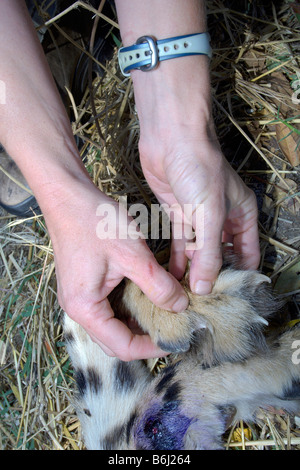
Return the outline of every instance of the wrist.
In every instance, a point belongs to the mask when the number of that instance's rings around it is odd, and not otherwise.
[[[180,132],[200,133],[204,137],[212,132],[213,127],[211,114],[209,59],[205,56],[196,55],[161,61],[155,70],[147,72],[133,70],[131,74],[134,86],[135,100],[139,116],[141,133],[141,143],[151,139],[161,142],[174,138]],[[123,46],[129,46],[135,43],[140,36],[149,35],[159,40],[173,37],[205,32],[207,28],[205,6],[204,0],[187,0],[183,2],[179,0],[155,0],[142,2],[138,0],[116,0],[116,4]]]
[[[134,87],[135,99],[140,125],[141,138],[140,143],[142,147],[152,142],[155,146],[181,139],[216,140],[212,115],[209,60],[206,56],[192,56],[174,59],[160,63],[157,69],[150,72],[144,72],[137,70],[131,73]]]
[[[67,224],[71,217],[77,217],[88,210],[87,196],[91,196],[95,203],[95,214],[96,212],[96,206],[102,202],[107,202],[107,197],[95,186],[88,173],[79,155],[75,142],[71,138],[64,141],[58,141],[51,142],[47,139],[43,140],[40,146],[37,141],[33,146],[31,140],[23,142],[22,148],[17,144],[14,146],[9,146],[10,154],[17,163],[36,199],[46,220],[48,228],[65,220]]]
[[[52,170],[52,175],[47,185],[38,185],[36,189],[35,194],[44,216],[45,220],[53,246],[57,247],[62,242],[68,244],[72,239],[72,243],[77,243],[75,239],[78,233],[85,232],[86,236],[96,238],[96,228],[100,218],[96,216],[100,204],[113,204],[114,202],[96,187],[84,168],[72,169],[72,171],[62,168],[56,168]],[[61,239],[67,235],[67,239],[63,240]]]

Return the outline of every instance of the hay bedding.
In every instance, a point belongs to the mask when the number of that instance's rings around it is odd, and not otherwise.
[[[249,186],[256,192],[260,211],[260,230],[262,255],[261,268],[272,277],[275,287],[288,301],[280,326],[299,318],[300,271],[299,200],[299,145],[300,126],[299,103],[291,100],[292,93],[299,87],[300,26],[296,8],[289,1],[276,2],[276,6],[268,2],[240,2],[209,0],[208,5],[208,17],[214,51],[211,67],[215,120],[218,134],[225,155]],[[28,221],[17,220],[2,211],[0,215],[0,297],[0,449],[83,449],[79,423],[69,402],[73,384],[72,371],[64,346],[60,321],[60,309],[57,302],[54,268],[51,245],[42,217],[35,217]],[[81,103],[74,104],[72,95],[68,96],[74,113],[73,130],[83,143],[81,151],[88,170],[95,184],[113,198],[127,195],[129,203],[155,201],[142,175],[137,150],[139,129],[130,80],[120,76],[115,52],[101,77],[93,77],[92,93],[88,82]],[[299,418],[291,418],[282,411],[261,412],[259,425],[253,426],[248,423],[238,423],[228,431],[226,448],[259,449],[300,449],[300,429]],[[58,27],[66,42],[73,44],[75,50],[82,50],[82,39],[74,39],[70,31],[61,29],[59,20],[45,17],[54,39]],[[166,242],[156,240],[148,243],[161,262],[167,261],[169,247]],[[107,23],[109,37],[117,38],[117,31],[112,20],[101,19]]]

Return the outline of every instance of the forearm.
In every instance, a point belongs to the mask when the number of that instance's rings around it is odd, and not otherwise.
[[[138,37],[144,35],[152,35],[158,39],[188,34],[203,32],[206,30],[206,23],[205,4],[204,0],[142,0],[116,0],[116,4],[120,28],[123,42],[126,47],[135,42]]]
[[[132,71],[131,75],[133,80],[136,103],[141,125],[141,137],[143,142],[146,133],[151,134],[166,141],[168,135],[172,141],[172,128],[176,132],[187,127],[191,133],[202,133],[204,139],[207,134],[213,134],[213,127],[211,113],[211,101],[209,59],[205,56],[189,56],[182,58],[167,60],[160,63],[157,69],[150,72]],[[132,44],[142,35],[151,35],[158,39],[202,32],[206,31],[205,1],[201,0],[163,0],[148,0],[144,1],[134,0],[116,0],[117,9],[122,39],[125,46]],[[183,130],[182,135],[186,135]]]
[[[0,141],[21,169],[31,188],[42,205],[51,204],[51,193],[55,193],[65,185],[66,178],[86,178],[87,176],[80,160],[71,129],[69,120],[47,63],[42,49],[23,1],[15,0],[2,0],[0,4],[0,59],[1,67],[0,78],[5,84],[6,93],[5,104],[1,104],[0,123]]]

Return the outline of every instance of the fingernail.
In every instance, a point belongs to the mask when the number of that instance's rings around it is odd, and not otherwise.
[[[205,281],[199,280],[195,285],[194,292],[199,295],[205,295],[211,293],[212,287],[212,283],[209,281]]]
[[[181,296],[175,303],[172,308],[172,311],[177,312],[182,312],[186,310],[188,306],[188,300],[187,296]]]

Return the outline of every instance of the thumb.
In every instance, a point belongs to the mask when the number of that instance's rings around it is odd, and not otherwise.
[[[161,266],[157,262],[152,254],[150,254],[147,263],[143,258],[143,263],[139,263],[135,267],[135,271],[130,273],[127,277],[133,281],[155,305],[166,310],[176,312],[183,312],[188,306],[188,298],[183,288],[177,280]]]
[[[115,356],[124,361],[130,361],[138,359],[142,359],[160,357],[167,354],[153,343],[148,335],[133,334],[125,324],[115,317],[107,298],[97,304],[97,308],[80,318],[80,323],[95,343],[97,343],[108,356]],[[79,318],[74,320],[79,322]]]
[[[193,252],[190,267],[190,271],[189,275],[190,281],[190,287],[193,292],[199,295],[205,295],[211,292],[213,284],[217,277],[222,264],[222,237],[224,218],[220,212],[216,214],[216,211],[208,211],[205,215],[203,224],[200,233],[195,230],[196,238],[195,248]],[[213,217],[209,214],[214,213]]]

